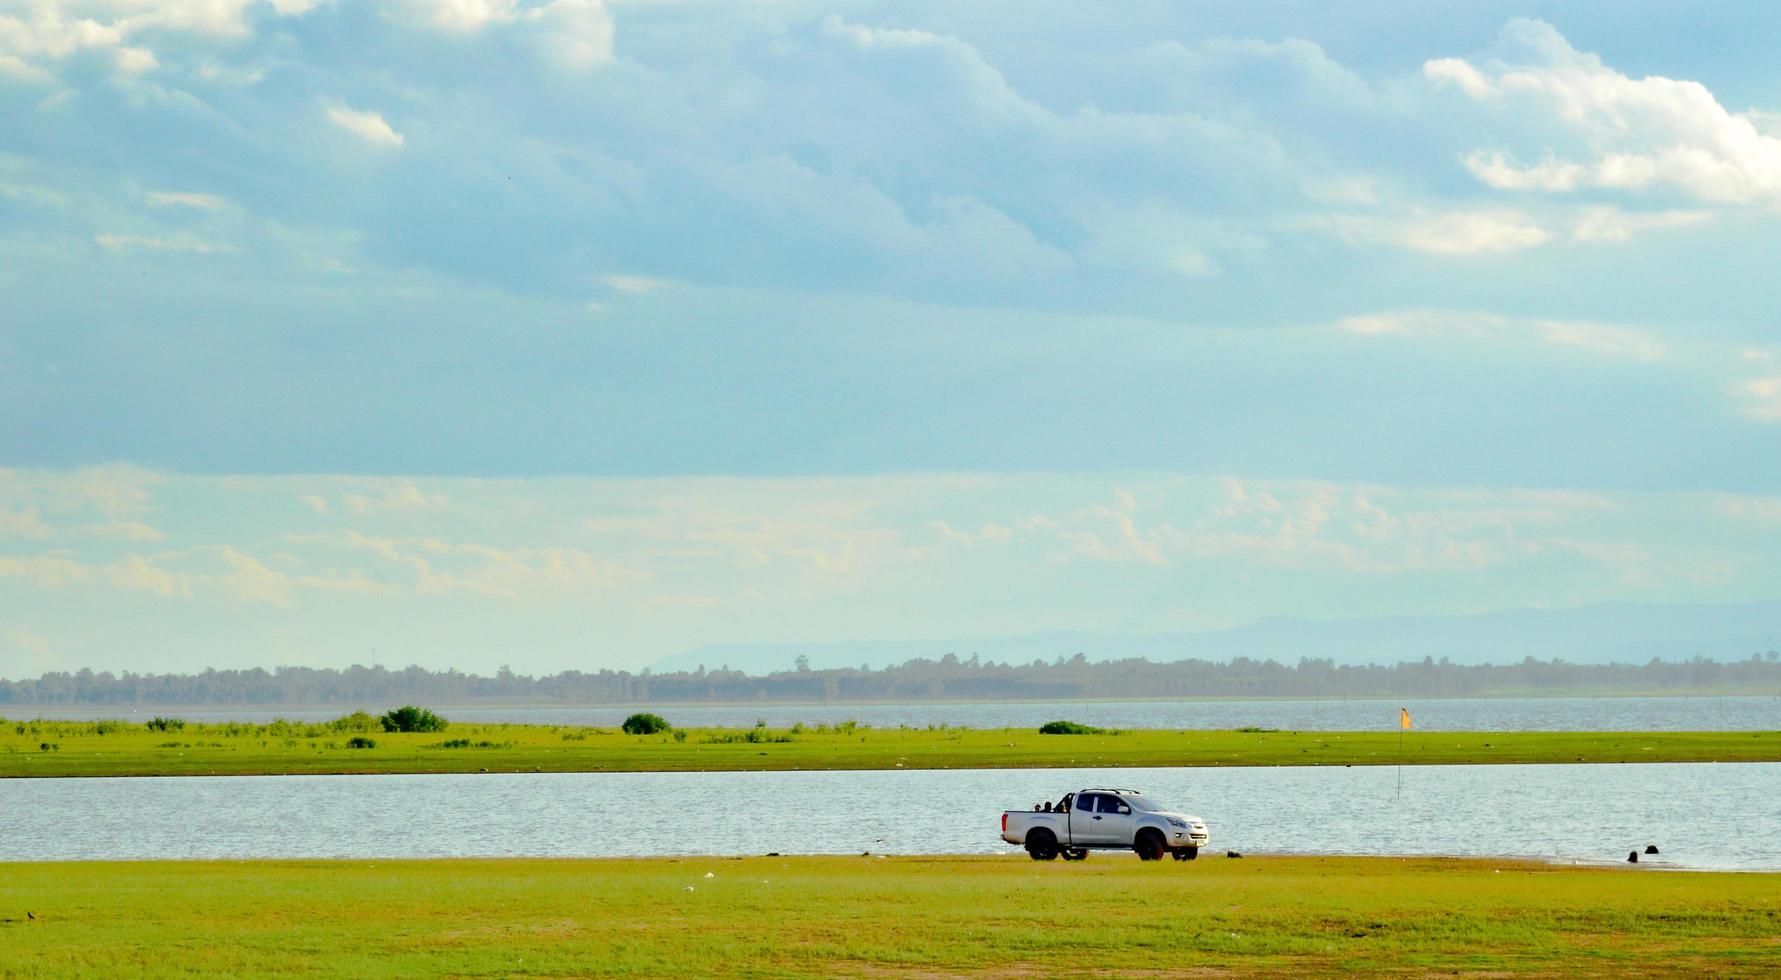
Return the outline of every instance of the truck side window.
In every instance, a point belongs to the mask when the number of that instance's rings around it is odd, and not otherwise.
[[[1119,813],[1121,805],[1120,802],[1116,797],[1108,796],[1101,796],[1099,799],[1099,805],[1098,809],[1100,813],[1109,814]]]
[[[1093,812],[1095,808],[1095,800],[1100,798],[1094,795],[1080,795],[1076,798],[1075,805],[1077,810],[1085,812]]]

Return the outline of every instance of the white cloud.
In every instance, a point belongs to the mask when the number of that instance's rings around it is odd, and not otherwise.
[[[1742,402],[1742,412],[1748,417],[1763,421],[1781,421],[1781,376],[1747,379],[1734,385],[1734,393]]]
[[[1541,246],[1552,240],[1553,236],[1538,220],[1524,212],[1515,210],[1486,210],[1435,212],[1418,210],[1389,216],[1348,215],[1319,222],[1351,241],[1384,243],[1431,254],[1453,256],[1508,253]]]
[[[409,18],[449,34],[472,35],[492,28],[507,27],[524,32],[543,55],[565,68],[581,68],[606,62],[612,58],[613,23],[600,0],[551,0],[545,3],[524,3],[519,0],[400,0]]]
[[[520,9],[519,0],[406,0],[403,4],[433,27],[446,31],[465,32],[477,31],[493,23],[510,23],[517,19]]]
[[[1575,145],[1564,150],[1546,147],[1537,161],[1526,164],[1505,149],[1480,149],[1465,156],[1466,167],[1481,181],[1497,189],[1560,193],[1589,189],[1637,191],[1666,186],[1701,201],[1719,203],[1781,202],[1781,139],[1765,133],[1754,115],[1727,111],[1702,83],[1656,76],[1633,78],[1606,66],[1597,55],[1575,50],[1552,26],[1533,20],[1514,20],[1504,29],[1504,43],[1520,52],[1520,61],[1492,60],[1479,65],[1449,58],[1427,61],[1422,71],[1429,80],[1454,86],[1471,99],[1496,107],[1519,121],[1534,113],[1540,121],[1567,131]]]
[[[425,491],[416,483],[404,480],[372,481],[367,488],[378,492],[373,494],[363,493],[344,493],[337,498],[337,506],[341,512],[357,516],[394,513],[441,513],[449,507],[449,500],[442,495]],[[330,514],[334,506],[324,497],[312,493],[299,498],[318,514]]]
[[[398,147],[405,145],[405,137],[392,128],[379,113],[374,111],[356,110],[342,106],[333,106],[326,110],[327,118],[336,126],[370,143],[387,146]]]
[[[198,254],[213,254],[234,252],[233,246],[215,244],[183,233],[164,237],[110,233],[94,235],[94,241],[106,250],[119,252],[158,251]]]
[[[227,207],[227,201],[220,196],[208,193],[151,191],[146,195],[150,205],[187,207],[202,210],[219,210]]]
[[[186,576],[175,574],[152,564],[142,556],[131,554],[106,569],[106,574],[113,585],[123,589],[148,593],[166,598],[180,597],[188,599],[191,595],[190,581]]]
[[[241,601],[282,607],[291,605],[297,586],[289,576],[268,567],[252,557],[225,546],[222,556],[228,570],[216,579],[218,585],[226,592]]]
[[[150,49],[125,43],[144,31],[176,32],[190,35],[231,38],[252,33],[245,14],[256,0],[64,0],[30,0],[26,17],[0,12],[0,70],[27,77],[44,75],[44,63],[58,61],[85,50],[109,50],[119,71],[135,74],[157,68],[158,60]]]
[[[152,52],[145,48],[125,46],[117,49],[115,57],[116,63],[120,71],[130,74],[138,74],[153,70],[159,66],[158,60]]]
[[[296,560],[309,564],[327,563],[330,570],[325,576],[298,577],[292,586],[336,592],[407,592],[420,595],[466,594],[501,599],[559,598],[577,594],[603,593],[647,579],[647,574],[580,549],[560,547],[500,547],[474,543],[451,543],[435,538],[394,538],[347,532],[286,535],[283,540],[300,552]],[[374,560],[369,568],[353,568],[343,576],[336,569],[341,552],[368,555]]]
[[[24,470],[0,468],[0,500],[12,501],[18,506],[51,515],[81,514],[89,521],[94,513],[110,521],[134,520],[153,509],[153,488],[165,481],[164,477],[155,472],[128,465],[110,465],[67,471]]]
[[[47,71],[29,63],[17,55],[0,51],[0,75],[10,76],[19,80],[35,82],[48,82],[54,80],[54,76]]]
[[[1339,329],[1362,336],[1390,336],[1494,342],[1533,341],[1609,357],[1620,357],[1649,362],[1668,357],[1668,348],[1653,335],[1639,329],[1592,321],[1508,317],[1480,312],[1416,309],[1351,316],[1338,322]]]
[[[79,51],[98,48],[115,48],[123,42],[123,31],[116,23],[103,23],[91,18],[70,19],[64,16],[63,4],[58,1],[33,5],[28,19],[8,14],[0,14],[0,50],[21,58],[61,59]]]
[[[1680,227],[1703,223],[1711,218],[1710,212],[1697,210],[1679,211],[1675,210],[1651,213],[1630,213],[1614,207],[1600,206],[1585,209],[1580,215],[1571,231],[1573,239],[1580,242],[1623,242],[1631,239],[1635,233],[1656,229]]]
[[[1728,496],[1720,497],[1718,504],[1721,511],[1729,516],[1746,519],[1756,522],[1781,524],[1781,497],[1749,496]]]
[[[99,538],[140,542],[153,542],[165,540],[166,536],[163,532],[145,523],[138,521],[116,521],[82,526],[73,530],[86,535]]]
[[[88,566],[63,554],[47,554],[35,556],[18,557],[0,556],[0,577],[19,577],[41,588],[58,588],[90,581],[94,571]]]
[[[527,14],[535,19],[541,32],[540,44],[545,54],[561,66],[569,68],[584,68],[610,61],[613,49],[613,23],[599,0],[556,0],[540,9]]]
[[[1550,234],[1530,217],[1518,212],[1452,212],[1409,223],[1401,228],[1398,243],[1416,250],[1438,254],[1463,255],[1517,251],[1542,245],[1550,239]]]
[[[608,287],[623,292],[642,294],[656,290],[666,285],[666,280],[635,275],[607,275],[601,279]]]
[[[40,519],[36,509],[11,510],[0,505],[0,538],[11,537],[34,539],[43,539],[54,535],[54,529]]]

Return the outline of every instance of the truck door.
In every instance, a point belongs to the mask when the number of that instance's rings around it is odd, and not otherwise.
[[[1095,844],[1112,843],[1106,832],[1104,815],[1099,812],[1098,801],[1110,798],[1097,794],[1077,794],[1069,818],[1072,844]]]
[[[1128,803],[1114,795],[1102,795],[1098,797],[1094,822],[1099,843],[1127,846],[1133,842],[1134,830],[1133,826],[1134,816],[1132,809]]]
[[[1070,808],[1070,843],[1077,845],[1129,845],[1131,841],[1131,808],[1116,796],[1109,796],[1102,793],[1086,793],[1076,797],[1076,807]]]

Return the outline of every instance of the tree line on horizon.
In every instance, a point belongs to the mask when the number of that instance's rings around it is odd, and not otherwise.
[[[1092,662],[1083,655],[1015,665],[947,655],[937,660],[919,658],[884,668],[813,669],[802,656],[794,669],[757,676],[721,667],[664,673],[599,670],[528,676],[503,667],[494,675],[355,665],[344,669],[300,667],[207,670],[194,674],[51,672],[34,679],[0,680],[0,705],[346,705],[381,703],[473,704],[479,702],[602,703],[796,701],[800,702],[1064,700],[1102,698],[1285,697],[1454,697],[1640,693],[1781,695],[1781,662],[1774,650],[1734,662],[1705,659],[1598,665],[1529,658],[1509,665],[1465,665],[1429,658],[1386,665],[1339,665],[1327,658],[1302,658],[1295,664],[1239,658],[1226,662],[1186,660],[1159,663],[1140,658]]]

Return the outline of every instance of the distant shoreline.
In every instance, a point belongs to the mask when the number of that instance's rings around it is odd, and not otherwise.
[[[1525,732],[1198,730],[1137,729],[1048,736],[1032,728],[880,728],[854,724],[739,728],[688,728],[639,736],[593,726],[456,723],[443,732],[388,734],[364,716],[335,722],[187,723],[157,731],[133,721],[13,721],[0,729],[0,778],[163,776],[431,774],[501,772],[700,772],[822,770],[1343,766],[1693,762],[1781,762],[1781,731],[1671,732]]]
[[[1364,696],[1323,697],[1294,695],[999,699],[941,698],[854,699],[831,701],[796,699],[741,700],[566,701],[511,700],[427,701],[430,706],[441,711],[504,709],[527,710],[601,709],[632,711],[680,708],[843,708],[850,707],[1030,705],[1269,703],[1399,703],[1461,701],[1525,701],[1665,699],[1781,698],[1781,691],[1727,690],[1580,691],[1566,692],[1440,695],[1391,694]],[[232,710],[314,712],[381,708],[392,699],[311,703],[251,703],[171,704],[143,702],[0,704],[0,719],[30,720],[29,711],[50,709],[72,711],[97,719],[116,714],[163,714],[169,712],[215,712]]]

